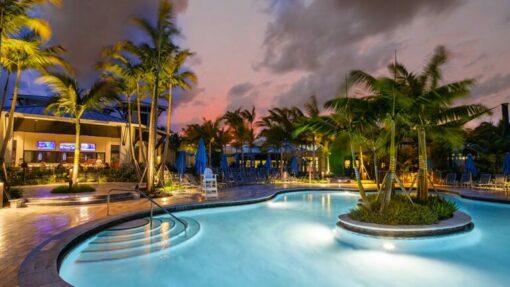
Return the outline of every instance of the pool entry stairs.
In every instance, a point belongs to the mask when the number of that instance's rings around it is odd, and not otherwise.
[[[121,224],[101,232],[89,242],[87,246],[82,250],[76,261],[82,263],[121,259],[144,255],[174,247],[188,240],[198,233],[200,229],[199,223],[191,218],[181,217],[177,220],[168,216],[152,217],[152,223],[150,218],[138,219]]]

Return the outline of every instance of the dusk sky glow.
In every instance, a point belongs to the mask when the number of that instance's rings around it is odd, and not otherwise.
[[[393,52],[397,49],[399,60],[415,71],[419,71],[438,45],[445,45],[452,53],[451,61],[445,67],[445,81],[452,81],[473,77],[478,83],[471,96],[462,101],[472,103],[482,103],[491,107],[510,100],[510,0],[481,1],[477,0],[412,1],[404,0],[306,0],[181,0],[176,2],[178,23],[182,32],[181,45],[197,54],[187,65],[199,76],[199,84],[191,92],[179,93],[174,112],[174,130],[186,124],[200,121],[202,117],[215,118],[231,108],[256,106],[260,114],[272,106],[301,105],[306,98],[315,93],[321,102],[334,97],[345,76],[350,70],[359,69],[378,75],[386,74],[386,65],[393,59]],[[115,1],[93,0],[64,0],[61,8],[44,8],[37,12],[50,21],[54,29],[54,42],[64,45],[69,50],[67,57],[77,69],[80,81],[86,85],[95,77],[93,68],[101,48],[124,38],[139,39],[128,20],[133,16],[149,16],[156,12],[158,0],[131,0]],[[33,86],[29,77],[25,77],[21,93],[43,93],[40,88]],[[493,116],[484,119],[496,122],[501,116],[498,108]],[[159,122],[166,121],[163,115]]]

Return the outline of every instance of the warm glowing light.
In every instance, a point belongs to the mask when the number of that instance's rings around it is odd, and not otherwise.
[[[390,242],[386,242],[383,244],[383,248],[386,250],[391,251],[395,250],[395,248],[396,248],[394,244]]]

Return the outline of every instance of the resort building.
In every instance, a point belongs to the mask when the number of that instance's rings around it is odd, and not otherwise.
[[[73,118],[66,116],[56,116],[45,110],[49,98],[44,96],[19,95],[18,103],[16,107],[14,117],[13,136],[7,148],[6,157],[6,164],[13,166],[20,166],[24,161],[31,167],[54,167],[60,165],[72,164],[74,159],[75,137],[75,126]],[[86,111],[81,120],[81,165],[91,167],[117,166],[130,163],[131,159],[131,153],[129,149],[128,132],[128,125],[122,109],[107,109],[103,111]],[[0,134],[3,140],[8,123],[10,107],[6,107],[0,117]],[[136,119],[133,120],[131,136],[135,146],[135,155],[139,154]],[[142,108],[142,126],[145,131],[144,119],[148,120],[147,110]]]

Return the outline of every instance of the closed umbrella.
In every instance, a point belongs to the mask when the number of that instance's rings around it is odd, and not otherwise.
[[[510,153],[506,152],[505,155],[503,163],[503,173],[506,177],[507,176],[510,174]]]
[[[175,165],[177,171],[180,177],[181,176],[182,176],[185,170],[186,160],[186,152],[184,151],[178,151],[176,160]]]
[[[468,154],[468,155],[465,161],[465,172],[467,172],[471,173],[472,176],[476,176],[477,172],[477,171],[474,160],[471,154]]]
[[[293,157],[290,164],[290,172],[294,175],[296,175],[298,172],[299,171],[298,160],[296,156],[293,156]]]
[[[220,169],[224,172],[226,172],[228,170],[228,166],[227,157],[224,153],[221,158],[220,165]]]
[[[265,168],[268,173],[271,170],[272,166],[271,161],[272,161],[270,153],[268,153],[267,156],[265,164]]]
[[[207,165],[207,157],[205,145],[203,138],[202,137],[199,141],[197,151],[195,157],[195,165],[196,171],[199,175],[203,174],[205,169]]]

